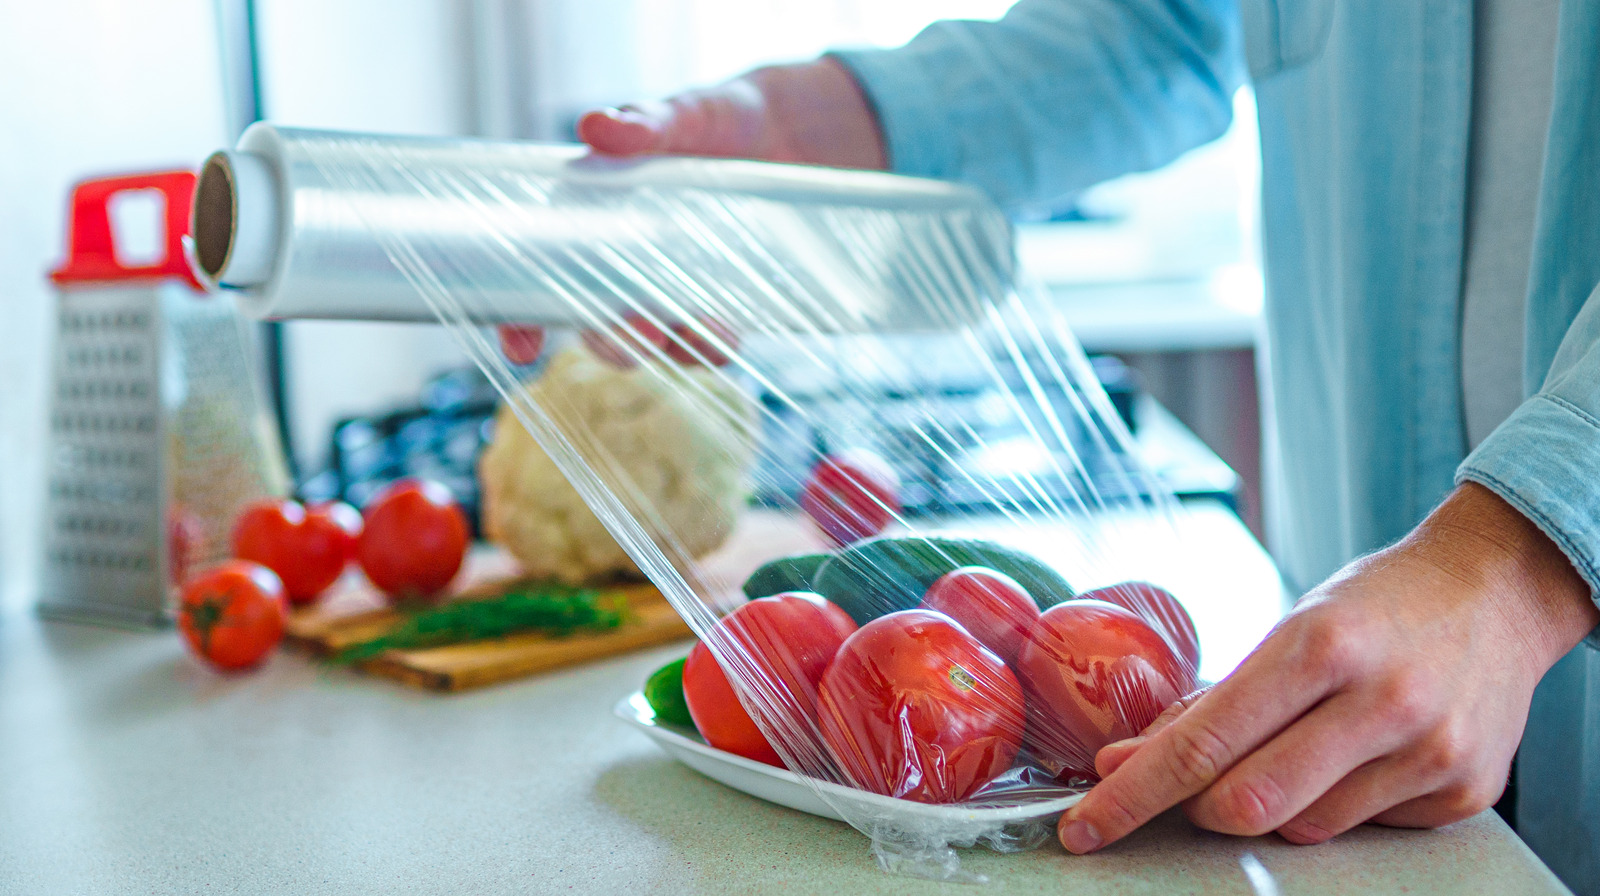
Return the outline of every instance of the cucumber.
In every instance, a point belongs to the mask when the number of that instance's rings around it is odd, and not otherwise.
[[[755,599],[792,591],[813,591],[813,582],[819,569],[833,555],[824,553],[801,555],[777,559],[760,567],[744,582],[742,589],[749,598]]]
[[[643,689],[644,697],[654,711],[657,719],[675,725],[691,729],[697,728],[689,712],[683,689],[683,673],[686,657],[671,662],[655,671],[647,680]]]
[[[1074,590],[1054,568],[1023,552],[985,540],[937,537],[886,537],[857,542],[824,562],[812,581],[812,589],[842,608],[860,625],[891,612],[912,608],[920,603],[928,587],[941,576],[962,566],[983,566],[1008,575],[1025,588],[1042,610],[1075,596]]]

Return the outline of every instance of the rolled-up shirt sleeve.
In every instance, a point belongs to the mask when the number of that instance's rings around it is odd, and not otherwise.
[[[1488,487],[1537,524],[1564,552],[1595,595],[1600,596],[1600,288],[1592,292],[1566,334],[1541,389],[1523,403],[1473,451],[1457,469],[1457,481],[1473,481]]]
[[[1464,460],[1457,471],[1457,481],[1473,480],[1491,489],[1537,524],[1560,547],[1600,601],[1600,201],[1600,139],[1600,90],[1595,89],[1594,61],[1600,37],[1600,4],[1577,4],[1570,23],[1564,15],[1558,49],[1551,128],[1545,160],[1529,289],[1529,314],[1525,322],[1524,382],[1538,388]],[[1600,648],[1599,628],[1589,641]]]
[[[900,49],[838,50],[831,54],[853,72],[872,103],[883,129],[891,168],[900,173],[965,181],[981,188],[1011,211],[1056,203],[1099,181],[1125,173],[1155,168],[1220,135],[1231,121],[1232,95],[1245,78],[1237,0],[1021,0],[999,21],[949,21],[933,24]]]

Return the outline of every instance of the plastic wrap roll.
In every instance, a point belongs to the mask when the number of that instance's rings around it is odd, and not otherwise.
[[[292,129],[260,123],[246,131],[235,150],[215,153],[203,167],[192,228],[197,265],[211,286],[233,294],[242,310],[254,317],[434,321],[438,316],[409,278],[426,268],[440,292],[470,291],[474,313],[481,321],[590,326],[659,297],[660,281],[637,276],[641,259],[656,259],[683,277],[739,291],[744,306],[768,296],[772,317],[812,331],[916,330],[973,317],[1011,288],[1012,250],[1009,224],[980,194],[962,186],[875,173],[726,160],[675,158],[623,161],[592,156],[575,146],[412,137],[385,137]],[[929,271],[920,248],[932,243],[952,246],[949,270]],[[573,296],[609,299],[612,307],[585,309]]]
[[[881,175],[740,162],[672,159],[620,164],[562,148],[283,131],[260,126],[206,167],[196,219],[195,251],[205,271],[258,315],[437,320],[447,326],[505,399],[496,445],[482,463],[489,531],[534,574],[581,579],[625,559],[653,583],[701,639],[682,665],[681,699],[709,756],[738,768],[766,762],[869,837],[882,867],[931,877],[965,879],[955,847],[979,843],[1010,851],[1046,842],[1056,817],[1089,786],[1098,749],[1137,732],[1195,682],[1200,648],[1172,563],[1185,556],[1166,515],[1171,501],[1112,408],[1058,309],[1043,293],[1016,289],[1008,225],[995,207],[967,189]],[[533,384],[526,344],[513,365],[491,325],[503,321],[577,325],[582,335],[557,334]],[[737,571],[717,562],[720,544],[748,563]]]

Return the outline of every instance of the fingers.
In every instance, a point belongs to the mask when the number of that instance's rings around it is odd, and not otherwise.
[[[1198,826],[1222,833],[1250,836],[1266,833],[1284,826],[1357,769],[1403,745],[1408,732],[1382,723],[1383,714],[1366,699],[1341,694],[1324,702],[1223,774],[1214,784],[1185,804],[1185,811]],[[1351,811],[1367,807],[1367,803],[1357,801]],[[1414,796],[1418,791],[1409,791],[1396,799]],[[1370,814],[1386,807],[1381,805],[1371,807]],[[1387,779],[1392,788],[1396,784],[1391,773]],[[1327,823],[1342,821],[1342,814]]]
[[[1209,787],[1240,759],[1277,734],[1323,697],[1327,686],[1314,675],[1286,678],[1281,673],[1286,658],[1265,644],[1227,680],[1215,686],[1154,735],[1062,817],[1057,830],[1064,846],[1073,853],[1086,853],[1121,838],[1156,815]]]
[[[1507,777],[1503,773],[1486,775],[1474,785],[1470,777],[1465,781],[1441,785],[1415,757],[1381,759],[1360,767],[1277,831],[1292,844],[1313,844],[1323,842],[1367,821],[1394,827],[1435,828],[1468,818],[1493,805],[1504,791]]]
[[[740,78],[705,90],[686,92],[662,102],[649,102],[590,111],[580,118],[576,128],[578,138],[601,153],[628,156],[656,153],[690,155],[786,159],[784,150],[771,144],[764,97],[754,85]]]
[[[1335,786],[1278,829],[1278,833],[1291,843],[1306,845],[1321,843],[1370,819],[1399,802],[1404,802],[1425,792],[1426,788],[1395,759],[1383,758],[1368,763],[1354,770]]]
[[[533,363],[542,353],[546,335],[543,326],[534,326],[501,325],[498,329],[499,342],[502,355],[512,364],[525,365]]]
[[[1141,735],[1108,745],[1100,750],[1095,756],[1095,771],[1103,779],[1112,775],[1148,741],[1149,737]]]
[[[684,367],[699,366],[722,367],[732,363],[740,343],[739,335],[730,327],[715,318],[703,316],[673,324],[667,330],[636,312],[623,315],[622,322],[606,330],[587,329],[581,333],[581,340],[591,353],[612,366],[622,369],[630,369],[649,359],[662,355]],[[497,327],[500,352],[510,364],[521,366],[532,364],[540,357],[546,344],[547,332],[543,326],[502,324]]]
[[[1168,726],[1210,689],[1209,686],[1193,692],[1170,705],[1138,736],[1111,744],[1101,749],[1095,758],[1096,773],[1102,778],[1110,776],[1129,758],[1154,735]]]
[[[669,123],[658,115],[634,109],[605,108],[588,112],[580,118],[576,127],[578,139],[600,152],[613,155],[629,156],[658,151],[663,141],[663,133]]]
[[[768,161],[876,169],[887,168],[886,151],[877,118],[855,77],[836,60],[826,57],[811,62],[759,68],[731,80],[700,90],[688,91],[661,102],[590,111],[577,124],[578,137],[598,152],[628,156],[655,153],[757,159]]]
[[[1370,820],[1385,826],[1419,828],[1435,828],[1471,817],[1494,805],[1504,792],[1505,782],[1503,777],[1497,780],[1492,779],[1475,782],[1461,782],[1407,801],[1375,815]]]

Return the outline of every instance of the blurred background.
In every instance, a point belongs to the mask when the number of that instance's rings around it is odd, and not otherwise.
[[[936,18],[997,18],[1010,4],[993,0],[466,0],[0,0],[0,359],[0,606],[30,601],[44,478],[54,299],[45,274],[64,254],[68,191],[84,176],[194,166],[259,117],[290,125],[384,132],[570,140],[573,120],[583,111],[721,79],[756,64],[807,57],[831,46],[898,45]],[[1067,313],[1086,349],[1126,359],[1144,385],[1239,473],[1238,508],[1259,535],[1260,427],[1255,371],[1261,292],[1253,213],[1258,172],[1252,99],[1246,90],[1237,98],[1234,130],[1165,169],[1105,184],[1018,230],[1022,261]],[[329,466],[336,422],[414,405],[426,385],[466,362],[447,333],[435,326],[298,322],[259,330],[260,368],[300,481],[314,484]],[[135,210],[118,226],[133,247],[156,229]]]

